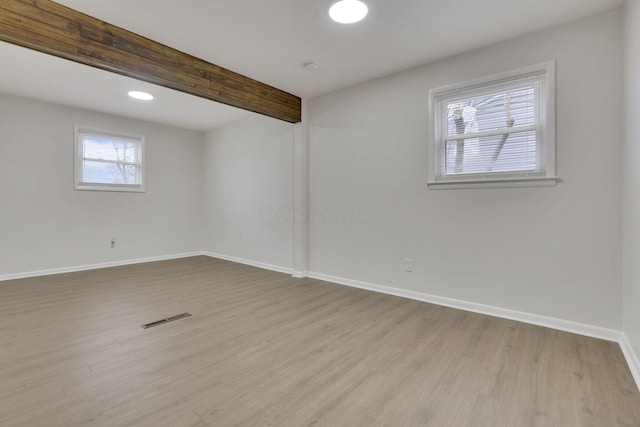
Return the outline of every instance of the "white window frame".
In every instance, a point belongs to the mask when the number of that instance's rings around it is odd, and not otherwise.
[[[74,128],[74,190],[97,191],[122,192],[145,192],[145,138],[141,136],[77,125]],[[134,163],[137,167],[137,184],[115,184],[105,183],[85,182],[83,178],[83,161],[85,160],[83,139],[84,135],[115,139],[122,141],[131,142],[135,143],[138,151],[136,157],[138,161]],[[100,159],[89,159],[92,161],[123,164],[133,164],[128,162],[111,161]]]
[[[486,77],[436,88],[429,91],[429,150],[428,187],[432,189],[486,188],[518,187],[555,186],[559,179],[556,175],[556,138],[555,115],[555,63],[552,61]],[[447,131],[437,110],[442,111],[442,105],[453,97],[475,96],[494,90],[501,85],[507,85],[539,74],[546,80],[546,84],[538,86],[536,95],[540,101],[540,113],[535,126],[530,126],[531,130],[535,130],[538,147],[538,160],[545,167],[539,172],[524,171],[520,172],[493,172],[473,174],[448,175],[438,174],[438,170],[445,170],[441,165],[445,161],[443,150]],[[517,130],[504,128],[506,134]],[[499,133],[491,131],[487,134]],[[474,136],[482,135],[482,131]]]

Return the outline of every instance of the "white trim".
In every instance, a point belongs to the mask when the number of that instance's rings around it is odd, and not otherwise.
[[[464,92],[473,91],[488,85],[494,86],[504,84],[504,81],[526,79],[531,76],[538,74],[542,71],[555,75],[555,60],[548,61],[503,72],[477,78],[461,82],[457,82],[429,90],[435,94],[443,95],[464,90]]]
[[[201,251],[184,253],[142,258],[107,262],[58,268],[12,274],[4,275],[0,275],[0,282],[4,281],[35,277],[75,272],[105,268],[144,263],[184,258],[205,255],[205,253]]]
[[[256,267],[272,271],[293,275],[294,271],[292,268],[280,266],[236,257],[227,255],[209,252],[204,251],[203,254],[210,257],[219,259],[238,263]]]
[[[638,390],[640,390],[640,360],[635,352],[626,335],[623,332],[621,338],[619,342],[621,349],[626,360],[630,370],[635,380]]]
[[[313,272],[308,272],[307,277],[338,284],[425,302],[481,314],[517,321],[590,337],[618,343],[635,381],[638,390],[640,390],[640,361],[624,333],[616,330],[555,318],[471,302],[467,301],[432,295],[424,293],[359,281]]]
[[[293,249],[292,266],[295,271],[293,277],[303,277],[301,272],[308,270],[309,256],[309,196],[310,192],[309,185],[309,133],[306,101],[302,100],[302,122],[295,125],[293,135],[293,162],[292,171],[293,189],[292,198],[294,209],[294,215],[292,247]]]
[[[535,187],[553,187],[560,181],[560,177],[529,177],[525,178],[496,179],[488,180],[454,180],[431,182],[427,183],[428,188],[433,190],[446,189],[463,189],[478,188],[482,189],[491,188],[513,188],[518,187],[522,188]]]
[[[580,323],[492,306],[391,287],[313,272],[296,271],[290,268],[204,251],[194,252],[93,264],[0,276],[0,282],[10,280],[120,266],[198,256],[205,256],[243,264],[291,275],[298,278],[307,277],[338,284],[401,297],[453,308],[522,322],[591,337],[615,342],[619,344],[637,386],[640,391],[640,360],[623,332]]]
[[[79,125],[74,125],[74,190],[85,191],[129,192],[138,193],[145,193],[145,137],[140,135],[127,134],[115,131],[100,129]],[[88,135],[99,137],[116,138],[120,140],[135,143],[137,152],[137,162],[113,161],[98,159],[86,158],[84,155],[84,145],[82,140],[84,135]],[[137,184],[116,184],[89,182],[82,181],[84,177],[83,170],[83,160],[89,160],[104,163],[133,165],[137,165]]]
[[[486,188],[546,186],[554,185],[557,180],[556,163],[555,60],[501,73],[429,89],[429,111],[428,124],[429,128],[427,181],[429,189]],[[440,174],[443,153],[440,137],[445,141],[449,141],[493,135],[523,132],[528,130],[537,130],[538,156],[538,168],[542,168],[542,178],[554,179],[552,184],[543,180],[528,180],[528,171],[514,171],[513,178],[506,182],[502,182],[498,185],[493,182],[498,173],[470,174],[462,177]],[[475,96],[491,89],[497,89],[540,78],[532,83],[536,88],[536,97],[541,97],[541,101],[538,105],[535,124],[512,129],[506,128],[460,135],[440,135],[441,129],[446,123],[446,115],[442,116],[440,121],[436,121],[436,116],[440,115],[442,99],[456,95],[463,97]],[[446,179],[460,182],[461,186],[447,185],[439,186]],[[515,182],[521,179],[525,181],[521,186]],[[484,182],[488,185],[473,185],[477,182]],[[544,80],[544,86],[539,85]]]
[[[91,191],[114,192],[121,192],[142,193],[146,192],[144,188],[138,185],[128,184],[102,184],[88,183],[79,181],[74,189],[78,191]]]
[[[467,301],[432,295],[424,293],[348,279],[313,272],[309,272],[308,277],[334,283],[416,300],[477,313],[523,322],[605,340],[618,342],[623,334],[619,331],[570,321],[492,306]]]

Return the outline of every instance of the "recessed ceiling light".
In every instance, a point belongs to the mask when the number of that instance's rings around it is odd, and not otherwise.
[[[148,93],[140,91],[130,91],[129,90],[128,95],[133,98],[139,100],[149,101],[154,99],[154,96]]]
[[[354,23],[364,19],[368,12],[368,8],[365,3],[359,0],[340,0],[332,5],[329,11],[330,18],[339,23],[348,24]]]

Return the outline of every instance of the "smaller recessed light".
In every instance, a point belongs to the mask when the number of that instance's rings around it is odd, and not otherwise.
[[[346,24],[355,23],[365,18],[368,12],[368,8],[366,4],[359,0],[340,0],[333,4],[329,10],[330,18],[339,23]]]
[[[148,93],[140,91],[130,91],[129,90],[128,95],[133,98],[139,100],[149,101],[154,99],[154,96]]]

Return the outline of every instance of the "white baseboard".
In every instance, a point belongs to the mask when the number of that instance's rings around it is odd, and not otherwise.
[[[0,282],[10,280],[67,273],[90,270],[143,263],[176,259],[205,255],[203,251],[193,252],[167,255],[161,256],[123,260],[108,262],[75,266],[35,271],[14,274],[0,275]]]
[[[640,390],[640,360],[635,352],[626,335],[627,334],[622,334],[622,338],[619,342],[621,349],[629,366],[631,372],[634,378],[639,390]]]
[[[292,268],[284,267],[266,263],[236,257],[227,255],[209,252],[204,252],[203,254],[210,257],[224,260],[238,263],[252,266],[272,271],[294,275],[294,271]]]
[[[513,320],[605,340],[618,343],[628,364],[639,391],[640,389],[640,363],[638,358],[624,333],[620,331],[584,324],[562,319],[555,318],[523,312],[492,306],[433,295],[359,281],[313,272],[308,272],[307,277],[343,285],[372,291],[402,297],[439,305],[487,315]]]
[[[640,391],[640,360],[623,332],[565,320],[476,303],[417,292],[338,277],[314,272],[299,272],[291,268],[220,254],[203,251],[194,252],[136,259],[124,260],[36,271],[0,276],[0,282],[10,280],[119,266],[183,258],[202,255],[292,275],[294,277],[308,277],[333,283],[411,299],[472,312],[518,321],[605,340],[618,342],[638,388]]]
[[[205,252],[204,254],[211,257],[239,263],[278,272],[289,274],[297,278],[307,277],[347,286],[378,292],[472,312],[513,320],[600,339],[615,342],[619,344],[638,388],[640,391],[640,363],[624,332],[571,321],[492,306],[461,300],[437,296],[419,292],[401,289],[338,277],[315,272],[307,272],[297,271],[293,269],[216,253]]]
[[[561,319],[538,315],[492,306],[417,292],[332,276],[313,272],[309,272],[308,277],[344,285],[402,297],[472,312],[523,322],[601,339],[619,342],[621,332],[614,330],[583,324]]]

